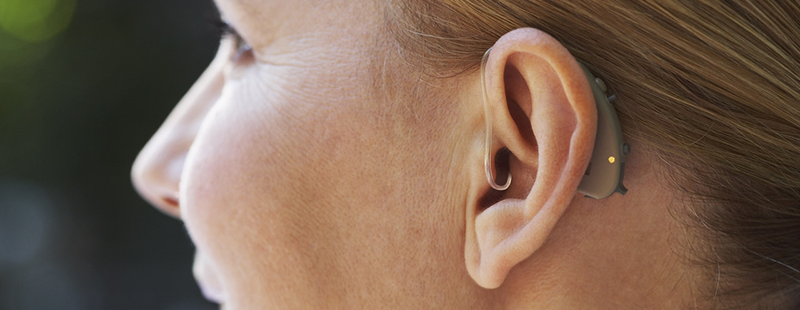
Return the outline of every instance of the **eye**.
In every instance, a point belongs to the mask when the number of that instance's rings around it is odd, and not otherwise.
[[[247,56],[251,56],[252,50],[251,46],[247,43],[231,24],[225,21],[220,18],[212,22],[215,28],[216,28],[222,40],[233,40],[235,50],[232,54],[231,61],[237,62],[241,60]]]
[[[245,56],[249,56],[252,51],[252,47],[237,34],[233,34],[232,38],[235,42],[234,48],[235,46],[236,50],[233,55],[232,60],[237,61],[241,60]]]

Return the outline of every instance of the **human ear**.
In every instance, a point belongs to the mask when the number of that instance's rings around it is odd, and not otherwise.
[[[484,74],[487,100],[494,134],[491,152],[495,153],[503,147],[511,152],[507,172],[515,177],[511,188],[505,192],[492,191],[482,174],[472,173],[473,184],[484,184],[470,194],[467,207],[465,256],[468,272],[477,283],[486,288],[495,288],[501,285],[512,268],[529,257],[542,246],[555,225],[572,201],[581,197],[577,189],[591,159],[597,130],[597,110],[591,88],[582,68],[566,48],[548,34],[536,29],[524,28],[509,32],[497,41],[488,57]]]

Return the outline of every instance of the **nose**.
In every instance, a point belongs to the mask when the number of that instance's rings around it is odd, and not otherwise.
[[[227,61],[221,47],[220,51],[207,69],[176,106],[161,126],[137,156],[132,168],[132,181],[139,194],[159,210],[173,217],[180,218],[180,202],[179,187],[184,161],[204,118],[209,110],[219,98],[224,82],[223,71]]]

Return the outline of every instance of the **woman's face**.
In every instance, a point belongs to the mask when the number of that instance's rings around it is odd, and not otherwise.
[[[384,305],[415,307],[414,302],[425,300],[425,307],[435,307],[427,296],[440,289],[467,294],[476,287],[448,287],[447,275],[458,274],[465,277],[462,244],[463,210],[454,207],[451,196],[433,194],[449,180],[456,179],[450,145],[446,113],[455,113],[440,96],[431,96],[421,105],[411,99],[417,79],[403,68],[384,26],[383,9],[371,1],[255,0],[216,0],[222,15],[242,36],[244,44],[225,38],[214,61],[138,156],[132,175],[138,190],[155,206],[183,220],[198,251],[194,271],[205,294],[233,309],[327,308],[333,303],[360,308],[364,297]],[[408,261],[410,257],[426,262]]]

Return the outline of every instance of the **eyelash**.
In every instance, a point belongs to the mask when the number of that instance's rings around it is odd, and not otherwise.
[[[232,61],[237,61],[242,58],[245,54],[251,52],[252,48],[241,36],[229,23],[224,21],[220,18],[211,22],[216,29],[221,39],[230,39],[234,40],[236,51],[232,57]]]

